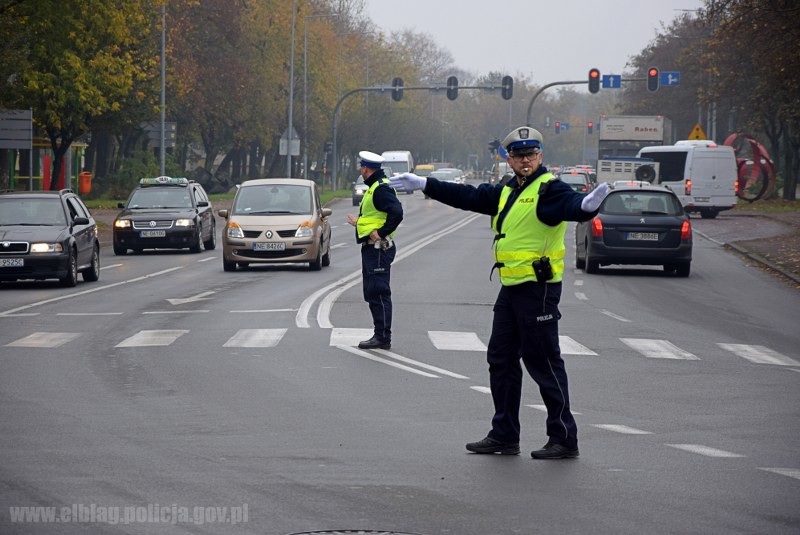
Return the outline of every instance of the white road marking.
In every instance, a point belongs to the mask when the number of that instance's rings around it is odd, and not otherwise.
[[[361,268],[337,281],[318,290],[310,295],[302,302],[295,319],[297,328],[310,328],[308,316],[313,305],[321,296],[325,295],[317,310],[317,322],[320,328],[332,328],[333,326],[330,320],[330,312],[337,297],[349,288],[357,284],[361,276]],[[426,237],[412,244],[397,255],[394,261],[395,264],[411,255],[417,251],[444,236],[457,230],[482,216],[481,214],[471,214],[460,221],[436,233]]]
[[[597,355],[597,353],[582,345],[571,338],[569,336],[559,335],[559,345],[562,354],[579,355]]]
[[[626,338],[619,339],[628,346],[642,354],[648,358],[674,359],[691,360],[700,360],[698,357],[679,348],[666,340]]]
[[[142,312],[142,315],[149,315],[170,314],[184,314],[203,313],[207,313],[210,311],[206,309],[199,309],[197,310],[181,310],[159,311],[146,311]]]
[[[631,322],[631,320],[630,320],[604,309],[599,310],[601,313],[610,317],[618,320],[622,322]]]
[[[285,312],[296,312],[298,309],[289,308],[284,309],[266,309],[244,310],[230,310],[229,313],[262,313]]]
[[[790,477],[796,479],[800,479],[800,469],[784,468],[771,468],[759,467],[760,470],[762,470]]]
[[[428,331],[428,336],[435,347],[439,350],[479,351],[484,352],[488,349],[474,332],[431,331]]]
[[[329,340],[329,346],[357,346],[360,341],[368,339],[372,337],[375,332],[371,329],[345,328],[333,328]]]
[[[87,312],[85,313],[73,312],[71,313],[57,313],[56,316],[104,316],[121,315],[125,313],[121,312]]]
[[[469,379],[469,377],[465,376],[434,366],[418,361],[405,357],[391,351],[382,349],[375,349],[374,351],[404,363],[409,364],[443,375],[459,379]]]
[[[183,304],[200,301],[201,300],[208,300],[207,296],[217,293],[214,291],[206,291],[208,292],[203,292],[190,297],[184,298],[178,298],[166,299],[170,304],[175,305]]]
[[[527,404],[524,406],[543,412],[547,413],[547,407],[543,404]],[[571,409],[571,413],[574,415],[582,415],[582,413],[572,410]]]
[[[743,455],[701,445],[693,444],[664,444],[667,446],[693,453],[703,455],[708,457],[725,458],[737,458],[746,457]]]
[[[207,257],[197,261],[199,263],[200,263],[217,260],[218,257],[214,256],[210,256],[212,257]]]
[[[103,266],[99,269],[102,271],[103,270],[110,269],[122,266],[124,264],[118,263],[120,264],[113,264],[105,266]]]
[[[0,317],[4,315],[8,315],[37,306],[51,303],[96,292],[131,283],[136,282],[163,275],[178,270],[183,269],[183,266],[178,266],[131,279],[99,287],[95,286],[89,289],[56,297],[22,306],[12,309],[6,311],[0,312]]]
[[[651,432],[645,431],[623,425],[609,424],[590,424],[594,427],[610,431],[624,434],[647,435],[654,434]]]
[[[0,318],[5,317],[32,317],[40,315],[40,313],[10,313],[8,314],[0,314]]]
[[[489,387],[479,386],[471,386],[470,388],[476,391],[487,394],[491,394],[491,390]]]
[[[161,346],[167,346],[171,344],[181,336],[189,332],[188,330],[143,330],[124,340],[114,347]]]
[[[575,285],[573,286],[583,286],[584,282],[583,280],[577,279],[579,280],[575,280],[573,284]]]
[[[335,249],[345,247],[349,246],[348,245],[347,243],[341,242],[343,243],[338,243],[330,246],[331,249]]]
[[[769,364],[785,366],[799,366],[800,362],[760,345],[749,345],[737,344],[717,343],[718,346],[754,363],[763,364]]]
[[[44,332],[34,332],[34,333],[5,345],[9,347],[28,347],[51,348],[59,347],[79,337],[80,333]]]
[[[575,297],[579,300],[588,300],[587,296],[582,292],[575,292]]]
[[[419,370],[410,367],[405,365],[378,357],[368,352],[354,347],[346,346],[333,346],[340,349],[363,358],[384,364],[412,373],[431,378],[438,378],[438,376]]]
[[[223,347],[275,347],[281,340],[287,331],[286,327],[281,329],[241,329],[224,344]]]

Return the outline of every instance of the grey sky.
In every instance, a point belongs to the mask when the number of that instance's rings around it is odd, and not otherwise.
[[[490,0],[366,0],[366,14],[385,33],[406,29],[431,35],[438,45],[450,52],[459,68],[481,75],[493,71],[526,76],[539,85],[557,81],[586,79],[589,68],[597,67],[602,74],[622,74],[629,57],[636,55],[652,41],[663,22],[667,25],[684,10],[696,10],[703,6],[702,0],[503,0],[494,2]],[[673,65],[657,65],[662,71],[679,70]]]

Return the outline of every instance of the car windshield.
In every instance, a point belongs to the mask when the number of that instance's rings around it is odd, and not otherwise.
[[[625,190],[627,191],[612,192],[605,200],[600,210],[603,214],[610,214],[643,215],[666,215],[675,216],[683,213],[679,200],[674,196],[665,192],[642,190]]]
[[[271,185],[265,184],[242,187],[238,192],[233,210],[233,214],[312,214],[312,202],[311,187],[300,185],[279,184]]]
[[[66,218],[60,201],[57,197],[47,198],[21,198],[10,196],[0,198],[0,226],[22,225],[31,226],[66,226]]]
[[[405,173],[410,171],[408,162],[400,161],[387,161],[382,164],[383,171],[387,176],[391,176],[395,174]]]
[[[128,203],[128,208],[135,209],[159,209],[192,208],[191,193],[188,188],[145,188],[135,190]]]

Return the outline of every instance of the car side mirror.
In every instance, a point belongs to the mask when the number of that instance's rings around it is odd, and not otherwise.
[[[116,207],[122,209],[125,208],[125,203],[121,202],[118,202]]]
[[[89,219],[85,217],[75,217],[72,221],[73,226],[74,225],[89,225],[90,223]]]
[[[209,202],[207,201],[199,201],[197,204],[198,207],[205,207],[209,206]]]
[[[229,214],[229,211],[226,209],[222,209],[218,210],[218,215],[223,218],[227,219]]]
[[[322,217],[329,217],[331,214],[332,216],[332,209],[328,208],[323,208],[322,211]]]

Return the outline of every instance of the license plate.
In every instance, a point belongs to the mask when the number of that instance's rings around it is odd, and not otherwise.
[[[0,260],[0,267],[24,267],[24,258],[4,258]]]
[[[695,197],[695,202],[710,202],[711,198],[709,197]]]
[[[281,242],[262,242],[258,243],[253,243],[253,251],[281,251],[285,250],[285,243]]]
[[[658,233],[628,232],[626,240],[647,241],[658,241]]]
[[[166,231],[162,230],[145,230],[140,232],[140,237],[145,238],[166,237]]]

